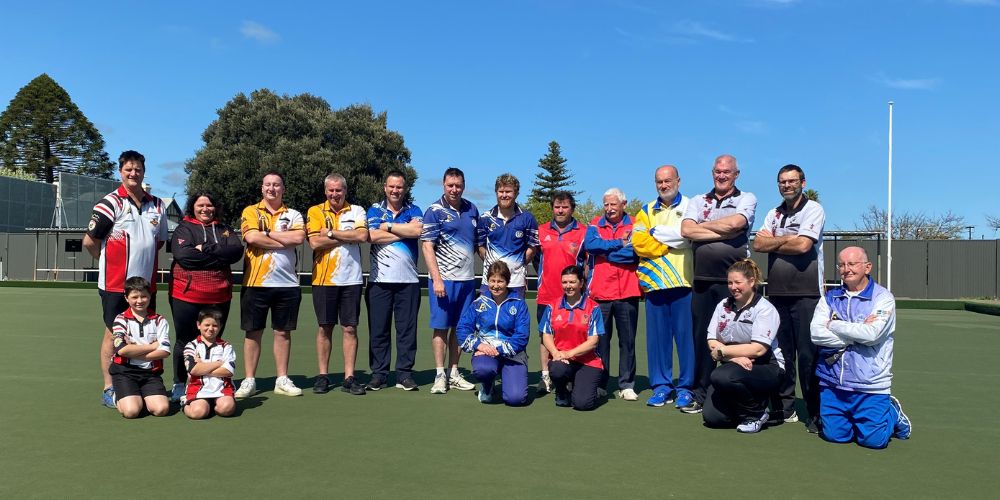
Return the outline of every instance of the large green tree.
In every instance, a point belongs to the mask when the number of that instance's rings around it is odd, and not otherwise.
[[[0,118],[0,167],[29,173],[39,179],[51,183],[55,181],[56,172],[70,172],[82,175],[110,178],[115,170],[114,165],[109,159],[102,136],[95,127],[72,101],[68,93],[46,74],[41,74],[19,90]]]
[[[186,165],[188,195],[201,190],[215,192],[222,206],[225,222],[235,223],[243,207],[261,200],[260,186],[263,174],[271,169],[281,172],[286,180],[285,204],[304,213],[308,207],[324,200],[322,180],[328,173],[339,173],[348,180],[348,202],[366,207],[384,196],[382,185],[385,174],[394,169],[404,171],[412,187],[418,176],[410,164],[410,154],[400,134],[387,128],[387,113],[375,114],[369,105],[353,105],[334,111],[323,98],[307,94],[292,96],[278,95],[264,88],[248,95],[238,94],[218,111],[218,117],[203,133],[204,145]]]
[[[569,171],[566,166],[567,160],[561,156],[561,148],[557,141],[551,141],[546,155],[539,160],[538,167],[542,170],[536,173],[534,185],[530,197],[531,201],[550,203],[553,194],[557,191],[569,191],[575,195],[579,193],[568,189],[574,182]]]

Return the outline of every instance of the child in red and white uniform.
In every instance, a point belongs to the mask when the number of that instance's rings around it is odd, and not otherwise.
[[[231,378],[235,371],[236,356],[232,346],[218,337],[221,327],[223,315],[221,311],[213,307],[207,307],[199,312],[197,325],[200,335],[184,347],[185,365],[188,371],[188,377],[183,410],[190,419],[201,419],[209,417],[213,412],[224,417],[232,416],[235,411],[234,386]]]
[[[114,318],[111,331],[112,356],[108,371],[116,397],[115,405],[124,418],[138,418],[144,409],[154,416],[166,416],[169,409],[169,403],[161,375],[163,371],[163,359],[170,355],[169,325],[166,319],[149,309],[151,296],[149,281],[141,277],[130,277],[124,283],[124,295],[129,308]]]

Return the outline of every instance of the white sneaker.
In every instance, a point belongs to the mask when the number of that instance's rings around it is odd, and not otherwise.
[[[627,388],[619,391],[619,397],[626,401],[637,401],[638,397],[637,393],[631,388]]]
[[[792,415],[784,419],[784,423],[795,423],[799,422],[799,418],[798,417],[797,412],[793,412]]]
[[[274,392],[277,394],[289,396],[302,396],[302,390],[294,385],[294,383],[286,376],[278,377],[275,384]]]
[[[762,415],[758,418],[746,418],[741,424],[737,426],[737,431],[741,433],[754,433],[758,432],[763,428],[769,417],[768,411],[764,411]]]
[[[541,395],[553,392],[554,388],[550,375],[546,374],[542,374],[542,375],[536,389],[537,394]]]
[[[238,399],[248,398],[256,393],[255,379],[251,378],[244,378],[234,395]]]
[[[478,393],[478,397],[480,402],[486,404],[492,402],[493,384],[492,383],[487,386],[486,384],[482,384],[482,386]]]
[[[470,391],[475,389],[475,385],[469,382],[462,377],[460,373],[453,372],[449,380],[449,387],[455,389],[465,391]]]
[[[434,382],[430,391],[431,394],[445,394],[448,389],[448,378],[445,373],[440,373],[436,375]]]

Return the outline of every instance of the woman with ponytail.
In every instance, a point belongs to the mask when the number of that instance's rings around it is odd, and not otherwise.
[[[731,428],[735,426],[740,433],[753,433],[760,431],[768,420],[767,406],[771,396],[778,388],[784,362],[776,337],[779,325],[778,312],[756,289],[761,281],[760,270],[752,260],[744,259],[733,264],[728,270],[727,280],[730,296],[716,306],[707,333],[708,345],[713,360],[720,363],[712,372],[703,413],[705,424],[710,427]]]

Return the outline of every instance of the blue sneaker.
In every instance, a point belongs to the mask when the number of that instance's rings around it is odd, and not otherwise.
[[[109,387],[103,391],[102,400],[103,405],[109,408],[116,409],[115,398],[115,393],[113,388]]]
[[[679,409],[690,407],[694,401],[695,402],[693,395],[688,391],[678,391],[679,395],[676,399],[675,408]]]
[[[892,405],[896,410],[898,414],[898,417],[894,427],[894,437],[901,440],[909,439],[912,431],[912,428],[910,420],[904,412],[898,399],[894,396],[890,396],[890,401]]]
[[[178,383],[173,385],[171,393],[169,400],[171,402],[180,402],[183,396],[185,396],[186,388],[185,384]]]
[[[646,406],[657,407],[661,407],[665,405],[673,402],[672,391],[657,390],[651,397],[647,399]]]

